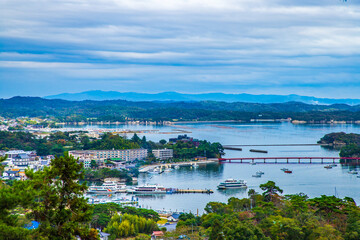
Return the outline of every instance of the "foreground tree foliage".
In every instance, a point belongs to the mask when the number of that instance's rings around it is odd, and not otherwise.
[[[92,209],[83,196],[84,192],[87,188],[85,184],[79,184],[78,180],[83,178],[82,165],[78,164],[77,160],[67,154],[63,156],[54,158],[49,167],[45,167],[44,170],[35,172],[31,171],[26,171],[28,181],[15,181],[11,187],[2,185],[0,189],[0,239],[58,239],[74,239],[77,235],[83,239],[97,239],[97,230],[90,230],[89,225],[92,215]],[[23,228],[25,221],[21,221],[21,216],[26,213],[26,219],[38,221],[40,224],[38,228],[30,231]]]
[[[259,186],[265,193],[259,194],[250,188],[249,193],[249,198],[240,199],[232,197],[228,201],[228,203],[212,202],[208,203],[205,208],[206,213],[200,218],[186,214],[181,216],[178,224],[177,231],[182,232],[187,228],[189,234],[195,228],[197,232],[197,239],[203,239],[208,236],[210,240],[236,239],[237,240],[246,239],[257,240],[263,239],[286,240],[325,240],[329,239],[334,240],[353,240],[360,239],[360,209],[351,198],[340,199],[333,196],[325,196],[309,199],[308,196],[302,193],[298,194],[281,196],[282,191],[274,182],[270,181]],[[191,225],[191,231],[188,229]]]
[[[124,213],[126,214],[116,214],[112,217],[107,227],[104,231],[111,234],[110,239],[122,238],[132,236],[136,236],[140,233],[150,234],[154,231],[159,229],[155,221],[141,216]]]
[[[160,220],[159,215],[158,213],[153,210],[131,207],[127,206],[123,207],[120,205],[116,203],[107,203],[105,204],[95,204],[94,207],[93,214],[91,222],[91,226],[94,228],[98,228],[103,229],[107,226],[110,221],[111,218],[116,214],[127,214],[134,215],[148,219],[150,219],[156,222]]]
[[[46,236],[50,239],[72,239],[74,235],[85,236],[89,234],[89,229],[87,225],[91,218],[92,211],[83,195],[87,187],[85,183],[79,185],[78,180],[83,179],[82,165],[77,163],[76,159],[66,153],[64,156],[58,157],[52,160],[50,167],[38,172],[27,171],[26,174],[29,179],[27,182],[34,194],[34,200],[30,207],[32,210],[30,216],[41,223],[37,231],[38,236]]]

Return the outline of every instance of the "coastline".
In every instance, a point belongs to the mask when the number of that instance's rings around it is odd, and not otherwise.
[[[207,160],[189,161],[180,162],[172,163],[158,163],[150,165],[145,165],[139,168],[139,173],[145,173],[154,169],[154,168],[161,167],[170,168],[174,166],[191,166],[197,164],[209,164],[218,163],[218,159],[216,158],[211,158]]]

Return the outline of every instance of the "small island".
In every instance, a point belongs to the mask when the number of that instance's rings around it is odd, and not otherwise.
[[[327,134],[318,141],[319,144],[329,144],[325,147],[335,148],[333,149],[339,149],[340,151],[339,156],[345,158],[359,158],[360,156],[360,134],[350,133],[348,134],[343,132],[339,132],[337,133],[333,133]],[[340,161],[343,162],[343,160]]]

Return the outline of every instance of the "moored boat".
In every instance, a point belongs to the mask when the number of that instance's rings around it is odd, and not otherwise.
[[[246,181],[242,180],[230,179],[228,179],[223,182],[222,182],[216,187],[219,189],[224,189],[243,188],[247,188]]]
[[[327,169],[332,169],[332,166],[331,165],[327,165],[323,167]]]
[[[115,193],[126,192],[126,185],[124,184],[112,181],[106,181],[100,186],[90,186],[88,189],[87,193],[92,194],[103,194],[107,195],[108,194]]]
[[[251,176],[253,177],[259,178],[263,175],[262,174],[257,173],[253,175]]]
[[[132,188],[127,190],[127,193],[134,194],[166,194],[166,188],[165,188],[162,186],[155,184],[145,184],[145,185]]]
[[[354,170],[352,170],[347,172],[350,174],[358,174],[358,172]]]

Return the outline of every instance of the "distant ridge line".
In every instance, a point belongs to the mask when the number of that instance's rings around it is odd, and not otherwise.
[[[320,98],[309,96],[302,96],[294,94],[286,95],[281,95],[261,94],[259,95],[243,93],[234,94],[224,93],[208,93],[190,94],[174,92],[149,93],[127,92],[107,91],[96,90],[92,91],[88,91],[77,93],[64,93],[55,95],[45,96],[46,99],[60,99],[73,101],[94,100],[98,101],[109,100],[145,101],[161,101],[170,102],[174,101],[178,102],[205,101],[241,102],[258,103],[271,103],[300,102],[310,104],[321,105],[342,104],[355,105],[360,104],[360,99],[344,99]]]

